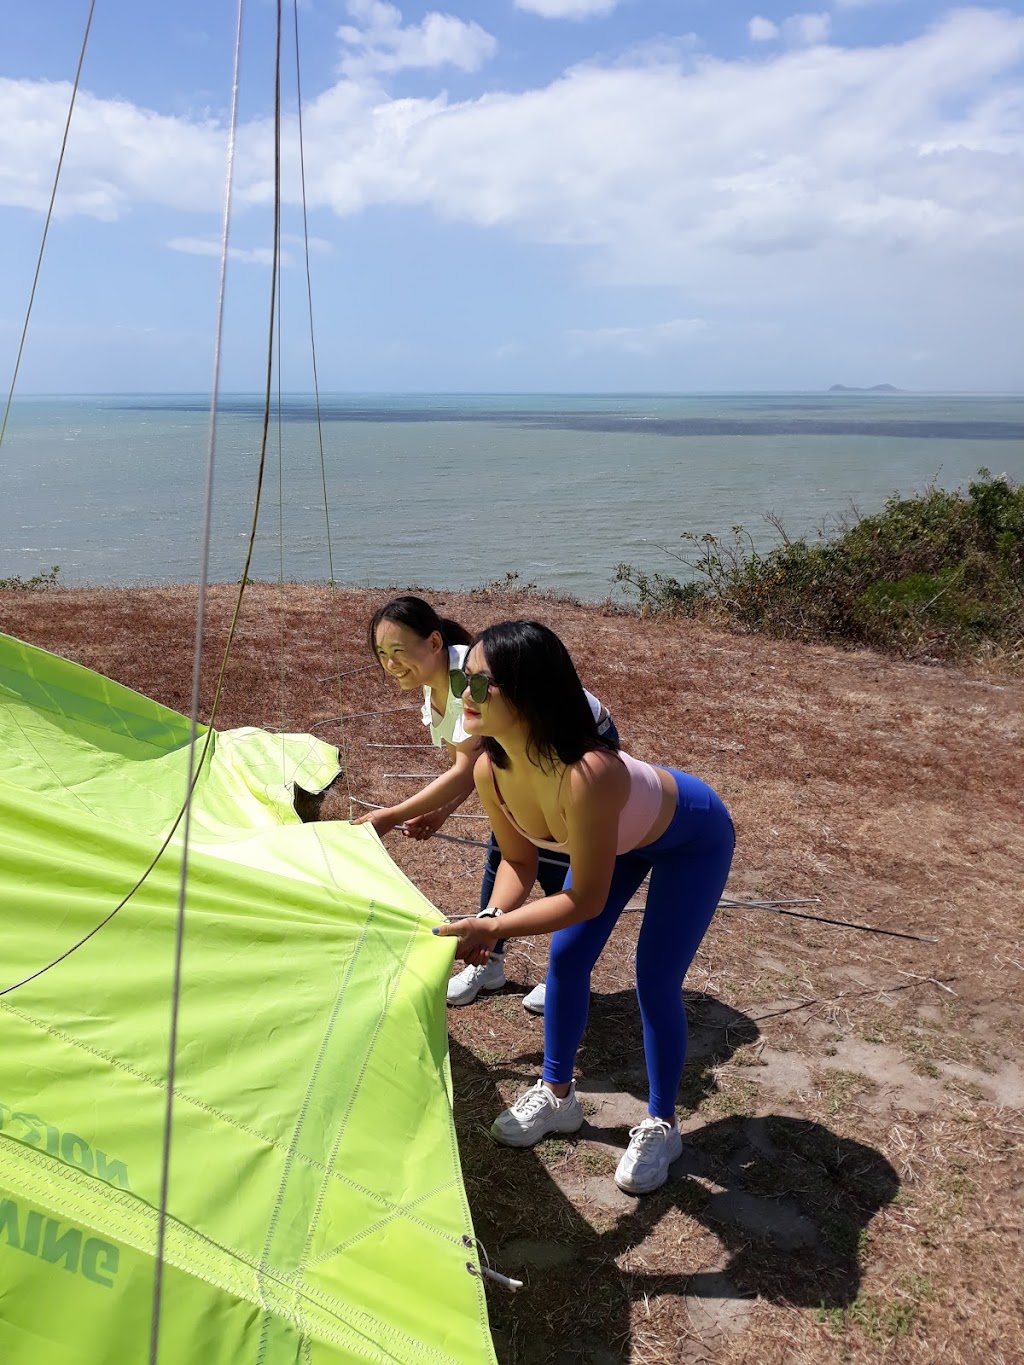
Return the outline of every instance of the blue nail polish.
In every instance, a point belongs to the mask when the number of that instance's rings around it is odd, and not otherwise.
[[[432,928],[431,932],[436,935],[439,933],[439,927],[436,927],[436,926]]]

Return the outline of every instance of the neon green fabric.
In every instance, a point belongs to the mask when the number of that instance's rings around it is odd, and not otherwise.
[[[455,1365],[494,1361],[476,1256],[453,1128],[444,999],[451,949],[428,932],[441,916],[392,863],[369,826],[300,823],[291,804],[292,783],[319,791],[338,774],[337,752],[314,738],[241,730],[215,734],[193,801],[159,1353],[165,1365],[326,1365],[344,1361]],[[148,1360],[160,1186],[172,977],[182,834],[181,826],[167,852],[124,907],[80,949],[35,979],[0,996],[0,1359],[7,1365],[95,1365]],[[53,961],[102,920],[139,880],[184,803],[189,725],[184,717],[73,664],[0,634],[0,992]]]

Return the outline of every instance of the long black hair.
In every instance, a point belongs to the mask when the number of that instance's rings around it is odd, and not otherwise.
[[[469,645],[472,641],[472,636],[463,626],[451,619],[440,617],[433,607],[423,599],[409,594],[393,598],[375,612],[368,626],[368,644],[375,661],[380,661],[377,653],[376,630],[381,622],[388,621],[407,628],[422,639],[427,640],[435,631],[439,633],[446,648],[455,645]]]
[[[525,717],[529,731],[527,755],[541,767],[554,767],[556,760],[567,765],[578,761],[585,753],[599,749],[617,751],[617,743],[597,733],[597,725],[571,657],[559,637],[547,627],[534,621],[508,621],[489,626],[473,642],[482,647],[488,672],[506,700]],[[482,744],[497,768],[508,767],[508,758],[499,742],[486,736]]]

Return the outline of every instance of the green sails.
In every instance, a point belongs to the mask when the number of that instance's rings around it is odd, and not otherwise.
[[[336,750],[312,738],[241,730],[215,733],[195,789],[190,819],[186,912],[159,1325],[159,1360],[167,1365],[321,1365],[345,1361],[466,1365],[494,1360],[454,1133],[443,991],[452,953],[428,931],[441,917],[392,863],[370,829],[337,822],[301,824],[292,807],[292,784],[320,791],[338,772]],[[6,1365],[120,1365],[149,1359],[161,1185],[175,936],[184,825],[132,895],[185,804],[190,723],[176,713],[70,662],[0,635],[0,1256],[0,1357]],[[123,907],[68,957],[64,955],[127,898]]]

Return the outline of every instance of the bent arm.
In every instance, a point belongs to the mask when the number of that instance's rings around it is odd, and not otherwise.
[[[478,781],[478,792],[491,820],[503,859],[496,875],[492,903],[504,912],[499,920],[470,920],[440,928],[441,936],[457,935],[462,941],[459,952],[491,947],[499,939],[540,936],[598,916],[606,903],[615,864],[619,815],[628,793],[628,778],[621,764],[588,755],[569,773],[566,815],[573,883],[570,889],[524,904],[536,874],[537,849],[510,824],[498,805],[492,781]],[[532,850],[530,880],[524,890],[527,850]]]
[[[538,866],[538,849],[517,830],[508,819],[498,799],[494,783],[490,757],[484,756],[477,762],[474,772],[476,786],[501,854],[501,860],[495,874],[491,903],[505,912],[523,905],[536,882]]]
[[[458,746],[448,746],[454,760],[451,769],[428,784],[413,796],[395,805],[359,818],[355,823],[372,822],[379,833],[386,833],[405,820],[444,808],[446,815],[463,803],[473,790],[473,764],[480,749],[479,740],[469,740]]]

